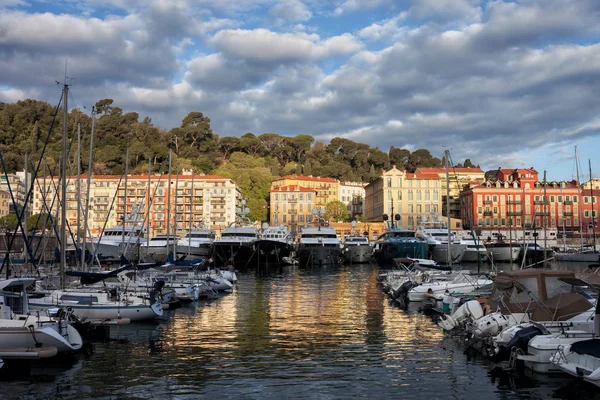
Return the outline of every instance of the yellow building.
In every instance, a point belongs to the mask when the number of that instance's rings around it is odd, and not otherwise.
[[[285,186],[299,186],[316,191],[316,195],[315,206],[320,207],[325,207],[327,203],[338,200],[340,183],[338,180],[331,178],[327,178],[308,176],[290,175],[275,179],[272,183],[271,189],[273,189]]]
[[[367,220],[371,222],[383,221],[384,215],[388,215],[388,226],[393,221],[396,226],[415,228],[423,215],[438,214],[442,208],[442,190],[439,175],[435,173],[423,173],[419,172],[411,173],[397,169],[395,165],[388,171],[382,171],[382,176],[365,187],[365,208]]]
[[[450,212],[450,216],[457,219],[461,219],[461,212],[460,193],[465,186],[472,182],[484,183],[485,179],[485,172],[478,167],[461,168],[455,167],[450,167],[448,171],[448,176],[450,200],[449,202]],[[421,167],[416,169],[415,173],[434,174],[438,175],[440,181],[442,200],[442,214],[447,217],[446,206],[446,198],[447,194],[446,183],[446,168],[435,168]]]
[[[291,232],[298,233],[307,223],[311,223],[313,219],[312,210],[316,207],[317,191],[315,190],[296,185],[287,185],[273,188],[270,192],[270,207],[269,216],[271,225],[278,225],[282,224],[288,226]]]

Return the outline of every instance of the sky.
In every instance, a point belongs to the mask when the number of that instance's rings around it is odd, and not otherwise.
[[[580,181],[589,178],[589,161],[595,178],[600,172],[600,113],[600,0],[534,0],[506,1],[463,0],[0,0],[0,102],[32,98],[57,104],[66,67],[71,87],[70,106],[88,110],[100,99],[113,98],[115,106],[147,116],[162,129],[176,128],[190,111],[201,111],[210,118],[213,131],[223,137],[272,132],[292,137],[303,132],[327,143],[332,137],[343,137],[388,151],[391,146],[413,150],[424,148],[440,159],[448,148],[455,164],[467,158],[484,169],[533,167],[550,180],[568,180],[576,178],[575,146],[579,150]]]

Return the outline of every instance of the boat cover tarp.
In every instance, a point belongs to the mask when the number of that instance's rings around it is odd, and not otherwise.
[[[571,271],[559,271],[529,269],[516,271],[500,272],[494,281],[494,287],[487,303],[492,309],[501,311],[505,314],[531,312],[533,320],[542,321],[564,320],[572,317],[591,308],[591,303],[582,295],[574,292],[575,272]]]
[[[587,355],[598,358],[600,359],[600,339],[593,339],[585,340],[577,342],[572,344],[570,350],[575,353],[582,355]]]

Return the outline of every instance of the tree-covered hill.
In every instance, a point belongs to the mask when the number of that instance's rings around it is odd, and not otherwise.
[[[182,121],[181,125],[168,131],[153,125],[150,117],[141,118],[137,112],[124,113],[110,98],[96,102],[95,136],[93,150],[93,172],[97,174],[121,174],[125,167],[125,151],[129,148],[129,173],[147,173],[149,159],[153,172],[165,172],[167,168],[168,148],[170,142],[174,153],[173,172],[193,168],[195,172],[216,173],[234,179],[240,186],[243,194],[249,198],[250,207],[256,219],[263,219],[271,179],[293,173],[333,178],[348,181],[371,181],[392,165],[412,172],[418,167],[441,167],[442,160],[432,156],[427,149],[419,149],[412,152],[406,149],[391,147],[388,152],[344,138],[334,138],[328,143],[317,141],[309,134],[301,133],[293,137],[270,133],[235,133],[231,136],[220,136],[212,132],[209,117],[200,112],[190,112]],[[44,158],[47,173],[57,175],[62,143],[62,112],[46,102],[29,99],[13,103],[0,103],[0,148],[8,173],[23,169],[26,152],[33,164],[37,164],[48,137],[48,143]],[[70,149],[71,173],[75,173],[77,125],[81,130],[82,172],[87,170],[92,119],[90,114],[74,108],[69,114],[68,126]],[[50,129],[55,114],[54,127]]]

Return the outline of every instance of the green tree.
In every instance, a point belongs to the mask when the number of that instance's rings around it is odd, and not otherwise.
[[[34,214],[29,217],[27,221],[27,226],[29,230],[34,230],[39,231],[43,229],[43,228],[47,229],[51,228],[53,221],[52,216],[46,213],[37,213],[39,214]]]
[[[0,219],[0,227],[2,227],[12,229],[16,228],[18,225],[18,219],[16,214],[8,214]]]
[[[336,222],[344,221],[348,219],[348,213],[347,206],[341,201],[336,200],[330,202],[326,204],[325,209],[326,210],[325,217],[326,219],[335,221]]]

